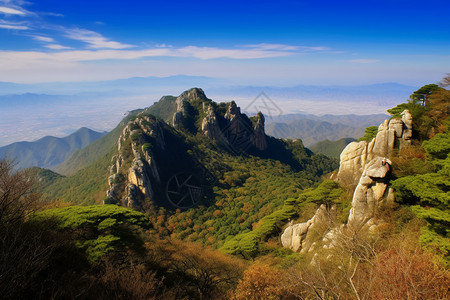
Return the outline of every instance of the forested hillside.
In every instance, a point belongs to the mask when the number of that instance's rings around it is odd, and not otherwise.
[[[309,147],[314,153],[321,153],[331,158],[334,158],[339,159],[339,157],[343,149],[350,143],[356,141],[356,139],[352,138],[344,138],[334,141],[326,140],[316,143]]]
[[[383,122],[378,128],[368,128],[361,144],[353,143],[346,147],[376,148],[376,140],[386,136],[394,139],[385,139],[392,149],[385,157],[376,157],[362,170],[356,170],[362,179],[340,180],[336,160],[308,150],[300,140],[278,139],[265,135],[263,114],[248,118],[235,103],[216,103],[197,88],[189,90],[176,97],[166,96],[149,108],[132,112],[110,133],[76,154],[65,165],[72,175],[63,176],[45,169],[15,170],[7,160],[0,161],[0,283],[1,297],[8,299],[76,298],[116,299],[447,299],[449,295],[449,247],[450,139],[448,128],[450,91],[438,85],[427,85],[412,94],[408,102],[389,110],[393,120]],[[389,200],[377,203],[364,227],[351,226],[351,219],[357,209],[354,200],[362,188],[374,198],[378,192]],[[281,236],[294,225],[301,248],[286,247]],[[426,95],[425,106],[421,106],[421,95]],[[380,167],[370,169],[376,162]]]

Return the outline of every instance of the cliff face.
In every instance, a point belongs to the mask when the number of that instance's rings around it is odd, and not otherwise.
[[[330,228],[332,219],[335,213],[335,206],[328,209],[325,205],[321,205],[316,211],[314,216],[306,222],[296,224],[290,223],[281,236],[281,240],[283,247],[288,248],[296,252],[299,252],[304,254],[314,250],[315,242],[318,236],[323,236]]]
[[[337,181],[344,184],[357,185],[366,165],[372,160],[377,157],[388,157],[394,149],[401,148],[411,144],[412,128],[412,116],[406,109],[402,114],[402,119],[396,119],[386,120],[379,126],[377,136],[369,142],[363,141],[350,143],[343,151],[340,156],[340,167],[337,177]]]
[[[406,109],[402,114],[402,119],[396,119],[386,120],[379,126],[377,135],[369,142],[364,141],[351,143],[342,151],[339,171],[336,180],[340,183],[356,187],[352,199],[352,204],[347,223],[341,227],[337,228],[325,227],[331,223],[323,217],[328,214],[328,220],[331,220],[332,209],[327,209],[322,205],[311,220],[305,223],[295,224],[289,224],[282,234],[281,239],[283,246],[304,253],[311,250],[315,240],[317,241],[319,236],[325,244],[332,244],[334,235],[343,230],[348,230],[355,232],[365,229],[375,231],[377,226],[385,222],[376,218],[377,209],[383,204],[394,201],[393,191],[389,184],[391,173],[391,162],[389,158],[394,149],[399,149],[411,144],[412,128],[412,116]]]
[[[182,93],[176,100],[177,105],[177,109],[173,116],[173,126],[179,129],[183,129],[193,133],[200,131],[207,137],[212,140],[234,152],[238,153],[247,151],[251,148],[255,148],[260,151],[267,150],[267,145],[264,124],[264,116],[259,112],[256,117],[250,118],[241,113],[240,109],[234,101],[226,104],[217,104],[207,98],[201,89],[195,88]],[[220,113],[221,109],[220,105],[225,105],[226,109],[226,113]],[[201,118],[201,126],[197,128],[197,120]]]
[[[337,181],[345,184],[357,184],[352,200],[352,206],[347,225],[357,231],[365,225],[371,226],[376,225],[377,221],[373,219],[377,209],[384,201],[393,201],[393,192],[389,185],[391,170],[391,162],[388,158],[394,149],[399,149],[411,144],[412,130],[412,117],[409,111],[405,110],[402,114],[402,119],[393,119],[384,121],[379,127],[376,137],[369,142],[355,142],[348,145],[343,151],[341,155],[341,161],[339,171],[337,177]]]
[[[164,150],[166,146],[164,137],[163,128],[167,125],[160,121],[148,116],[143,116],[134,121],[130,121],[124,129],[118,141],[118,154],[113,157],[112,166],[110,167],[109,188],[107,192],[107,197],[117,201],[122,201],[125,206],[129,207],[138,208],[145,197],[153,198],[155,194],[155,186],[159,186],[161,182],[159,171],[152,149]],[[154,147],[149,147],[151,142]]]

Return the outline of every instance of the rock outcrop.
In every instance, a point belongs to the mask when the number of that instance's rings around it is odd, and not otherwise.
[[[257,149],[262,151],[263,150],[267,149],[267,145],[265,131],[265,127],[264,129],[265,123],[265,119],[263,114],[259,112],[256,117],[256,121],[254,127],[254,144]]]
[[[163,150],[166,147],[162,127],[165,125],[160,121],[148,116],[143,116],[133,121],[129,122],[123,130],[118,142],[118,155],[113,157],[112,164],[110,168],[110,176],[108,180],[109,188],[106,194],[108,198],[116,202],[121,200],[126,207],[139,208],[143,199],[147,197],[151,199],[154,197],[154,186],[161,184],[159,170],[148,142],[152,141],[153,146]],[[128,156],[132,155],[131,167],[123,167],[124,156]],[[125,152],[132,152],[126,154]]]
[[[377,136],[369,142],[365,141],[351,143],[342,151],[340,158],[340,167],[337,177],[337,181],[341,183],[356,186],[364,170],[367,163],[377,157],[389,157],[394,149],[402,148],[411,144],[412,128],[412,117],[407,109],[402,114],[402,119],[396,119],[386,120],[379,126]]]
[[[177,127],[183,123],[183,119],[187,117],[186,113],[191,105],[191,104],[196,102],[199,103],[209,102],[212,101],[208,99],[202,89],[198,88],[193,88],[184,92],[176,98],[177,109],[173,116],[172,126]]]
[[[402,111],[402,119],[393,119],[384,121],[379,127],[376,137],[369,142],[355,142],[348,145],[343,151],[341,155],[341,161],[337,179],[340,183],[356,185],[352,200],[352,206],[347,225],[354,230],[361,230],[365,225],[372,226],[376,226],[377,221],[373,219],[378,207],[384,203],[393,201],[393,192],[389,185],[391,166],[391,162],[388,158],[395,149],[400,149],[411,144],[412,130],[412,117],[409,110]]]
[[[322,204],[316,211],[314,216],[309,220],[307,222],[295,224],[290,223],[281,236],[281,240],[283,247],[288,248],[296,252],[305,253],[313,250],[317,238],[323,236],[329,229],[335,214],[335,207],[328,209]]]
[[[195,116],[204,116],[202,120],[200,130],[205,136],[232,151],[238,153],[246,151],[253,147],[260,151],[267,149],[267,144],[264,125],[264,116],[260,112],[254,118],[249,118],[244,114],[242,114],[240,109],[234,101],[226,104],[226,112],[218,113],[217,106],[209,99],[205,95],[201,89],[195,88],[182,93],[176,100],[177,109],[173,116],[173,124],[175,128],[182,128],[196,134],[196,123]]]
[[[402,111],[402,119],[397,119],[385,120],[379,127],[376,137],[369,142],[364,141],[351,143],[342,151],[340,166],[336,181],[346,184],[356,185],[352,200],[352,206],[348,220],[347,225],[350,229],[357,231],[365,227],[376,226],[381,220],[374,219],[378,207],[386,202],[392,202],[394,199],[393,192],[389,185],[391,170],[391,162],[388,158],[395,149],[400,149],[411,144],[412,130],[412,117],[409,110]]]
[[[391,166],[391,161],[387,158],[376,157],[366,164],[365,168],[361,176],[352,198],[352,208],[351,208],[347,224],[350,229],[357,231],[367,224],[375,225],[374,218],[378,207],[386,202],[393,202],[393,192],[389,185]]]
[[[384,121],[379,127],[377,135],[370,142],[364,141],[351,143],[342,151],[339,171],[336,180],[341,183],[351,187],[356,187],[352,199],[352,204],[347,223],[341,226],[320,231],[313,228],[314,224],[324,224],[323,218],[325,214],[324,205],[320,206],[313,218],[304,223],[296,224],[289,224],[281,236],[281,240],[284,247],[304,253],[309,252],[313,243],[309,238],[323,242],[325,248],[333,245],[336,234],[344,232],[358,232],[362,230],[375,231],[377,227],[385,222],[376,218],[377,208],[386,203],[392,203],[394,199],[393,189],[389,185],[392,163],[389,158],[394,149],[400,149],[411,144],[412,130],[412,117],[408,110],[402,112],[402,119],[393,119]],[[316,232],[316,236],[313,238],[311,232]]]
[[[212,105],[203,104],[203,109],[206,115],[203,120],[202,123],[201,129],[204,135],[210,139],[213,140],[219,141],[219,143],[228,143],[228,142],[224,136],[219,124],[218,118],[216,114]]]
[[[241,113],[240,109],[233,100],[228,106],[227,110],[224,116],[227,125],[222,128],[223,133],[227,140],[229,145],[234,148],[235,151],[244,151],[252,147],[262,151],[267,149],[267,145],[264,124],[265,120],[263,115],[260,111],[251,121],[246,115]]]

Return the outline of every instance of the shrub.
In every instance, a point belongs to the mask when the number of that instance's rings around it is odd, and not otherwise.
[[[85,251],[88,257],[92,261],[96,261],[101,257],[112,251],[129,249],[138,250],[142,247],[142,241],[139,236],[139,229],[148,228],[149,224],[148,220],[142,213],[113,205],[105,205],[97,206],[73,206],[46,210],[37,214],[29,221],[35,223],[44,222],[50,220],[55,220],[61,230],[69,230],[77,233],[77,246]]]

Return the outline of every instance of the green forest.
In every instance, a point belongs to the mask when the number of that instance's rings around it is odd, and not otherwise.
[[[12,161],[0,160],[0,295],[2,299],[448,299],[450,282],[450,243],[449,239],[450,203],[450,92],[445,85],[429,84],[412,93],[409,100],[387,111],[394,118],[399,118],[402,111],[408,108],[413,118],[412,144],[391,154],[392,172],[389,184],[394,190],[395,202],[379,208],[377,217],[387,222],[375,233],[357,232],[336,234],[333,247],[321,248],[323,237],[318,235],[315,251],[299,254],[281,246],[280,235],[290,222],[304,222],[311,218],[320,205],[336,209],[336,215],[330,219],[330,226],[338,228],[346,223],[350,211],[354,187],[341,185],[334,180],[339,166],[337,159],[314,153],[303,146],[302,140],[277,139],[267,136],[267,151],[251,149],[243,153],[233,153],[201,134],[202,105],[210,104],[220,112],[225,112],[225,104],[212,102],[192,102],[189,113],[177,130],[168,125],[176,108],[175,97],[166,96],[149,108],[132,112],[110,133],[74,155],[60,167],[59,173],[39,168],[16,170]],[[117,141],[127,124],[145,118],[161,123],[164,136],[175,141],[165,152],[183,151],[183,160],[198,161],[211,176],[200,204],[186,209],[175,208],[146,198],[138,211],[125,207],[122,202],[106,198],[111,161],[117,154]],[[157,158],[164,157],[151,142],[141,143],[142,133],[134,131],[129,142],[122,145],[124,153],[131,155],[133,141],[140,145],[139,151],[153,150]],[[378,127],[368,127],[360,141],[370,141],[377,135]],[[176,163],[161,159],[160,169],[176,169]],[[124,185],[125,173],[116,181]],[[124,154],[124,165],[131,164]]]

